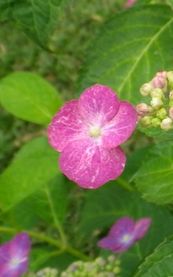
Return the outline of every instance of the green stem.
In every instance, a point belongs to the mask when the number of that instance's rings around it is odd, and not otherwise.
[[[58,218],[54,208],[54,204],[52,202],[51,196],[47,188],[45,188],[45,192],[47,196],[48,201],[52,215],[53,220],[56,228],[57,228],[58,231],[62,242],[64,247],[66,247],[67,244],[67,240],[63,229],[59,220],[59,218]]]
[[[60,248],[60,252],[63,253],[63,252],[67,252],[71,254],[77,258],[82,259],[80,260],[88,261],[89,259],[89,257],[78,250],[74,248],[69,245],[66,244],[66,246],[59,241],[51,238],[43,233],[30,231],[22,231],[28,233],[28,235],[34,238],[39,240],[44,241],[56,247]],[[7,227],[2,227],[1,225],[0,229],[0,233],[1,232],[12,234],[14,234],[19,231],[13,228]]]
[[[121,185],[121,186],[127,190],[132,191],[133,191],[133,189],[129,184],[127,181],[120,177],[117,179],[117,183]]]
[[[59,248],[62,248],[62,245],[60,241],[53,239],[52,238],[48,236],[43,233],[30,231],[24,231],[26,230],[22,231],[25,232],[30,236],[34,238],[39,240],[44,241]],[[19,231],[13,228],[7,227],[0,227],[0,232],[8,233],[10,234],[14,234]]]
[[[88,256],[82,253],[76,249],[72,248],[74,247],[68,246],[66,246],[68,247],[64,250],[70,254],[72,254],[74,256],[79,258],[80,260],[89,261],[90,259]]]

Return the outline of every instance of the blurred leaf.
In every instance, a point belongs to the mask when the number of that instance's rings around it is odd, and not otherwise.
[[[57,162],[57,154],[48,144],[46,138],[41,137],[34,139],[22,147],[22,148],[16,155],[11,164],[3,173],[0,177],[0,206],[4,212],[5,211],[11,208],[27,197],[32,194],[46,184],[57,175],[58,171]]]
[[[116,90],[122,99],[127,99],[136,104],[140,99],[139,89],[142,84],[150,80],[153,75],[158,71],[172,68],[173,62],[173,49],[172,45],[173,41],[173,12],[167,5],[147,5],[149,6],[135,7],[117,15],[117,14],[106,24],[91,46],[87,60],[87,62],[83,69],[83,75],[81,79],[80,91],[94,83],[101,83],[109,86]]]
[[[65,219],[69,200],[68,196],[69,188],[68,184],[66,183],[63,175],[59,175],[53,179],[50,183],[44,185],[37,191],[32,195],[25,199],[17,205],[6,214],[5,213],[6,218],[6,222],[13,226],[14,226],[18,229],[30,229],[41,224],[45,223],[49,225],[54,226],[54,219],[52,213],[52,207],[57,216],[59,221],[63,223]]]
[[[39,246],[41,247],[36,247],[32,250],[31,255],[30,265],[30,269],[35,272],[36,271],[44,268],[47,267],[57,268],[61,270],[65,269],[66,267],[76,260],[77,259],[73,256],[69,254],[60,252],[58,254],[58,250],[53,249],[49,247]]]
[[[173,202],[173,146],[171,141],[170,142],[158,144],[152,148],[152,155],[146,160],[141,167],[134,176],[133,179],[138,189],[142,194],[142,196],[147,200],[159,204],[168,204]]]
[[[103,187],[96,191],[90,191],[86,193],[85,205],[81,213],[81,220],[80,224],[79,233],[83,235],[87,240],[96,230],[98,231],[105,230],[110,227],[118,218],[125,216],[129,216],[138,219],[142,217],[152,217],[152,225],[148,233],[144,239],[139,242],[139,244],[131,248],[128,252],[124,254],[122,259],[123,265],[123,277],[134,276],[130,274],[136,269],[136,268],[139,263],[163,240],[165,236],[172,234],[173,226],[173,218],[167,209],[161,208],[154,205],[148,203],[141,199],[137,193],[133,192],[129,192],[119,187],[116,182],[112,182],[107,184]]]
[[[165,277],[169,276],[169,277],[173,276],[173,265],[172,261],[173,257],[173,250],[172,252],[173,246],[173,236],[162,243],[150,254],[140,266],[137,272],[134,276],[135,277],[161,277],[165,276]]]
[[[62,8],[63,4],[68,0],[31,0],[33,1],[27,0],[1,0],[0,7],[1,13],[0,18],[2,20],[6,19],[13,20],[23,29],[25,33],[39,44],[44,48],[46,48],[49,39],[53,32],[56,27],[58,18],[60,11],[60,7]]]
[[[56,91],[53,86],[39,76],[35,74],[27,72],[15,72],[4,78],[0,82],[0,101],[4,108],[16,116],[22,119],[36,123],[41,124],[48,124],[51,120],[52,117],[58,109],[62,103],[61,99]]]

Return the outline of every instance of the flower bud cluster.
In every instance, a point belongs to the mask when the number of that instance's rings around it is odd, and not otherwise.
[[[45,268],[41,270],[36,273],[30,273],[25,276],[27,277],[58,277],[60,276],[58,270],[53,268]]]
[[[61,273],[60,277],[87,277],[85,276],[92,277],[96,276],[101,277],[115,277],[119,276],[120,270],[120,260],[116,259],[116,257],[112,255],[107,258],[103,259],[105,258],[100,257],[95,260],[91,262],[86,262],[78,261],[71,264],[65,271]]]
[[[41,270],[35,274],[33,273],[28,274],[27,277],[96,277],[94,276],[101,277],[118,277],[121,270],[120,269],[120,260],[115,257],[115,256],[111,255],[110,257],[104,258],[100,257],[94,260],[95,261],[87,262],[77,261],[71,264],[67,269],[62,272],[60,272],[56,269],[50,268],[46,268],[42,270]]]
[[[157,127],[167,131],[168,130],[173,129],[173,71],[168,72],[164,71],[162,72],[158,72],[154,77],[149,83],[145,83],[140,89],[141,95],[145,97],[146,101],[139,103],[136,107],[137,112],[139,121],[143,127],[148,127],[148,128],[152,127],[156,128]]]

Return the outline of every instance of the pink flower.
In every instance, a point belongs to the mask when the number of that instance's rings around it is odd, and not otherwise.
[[[143,218],[139,220],[135,223],[134,220],[128,217],[124,217],[124,218],[119,219],[111,228],[107,236],[102,239],[98,242],[98,246],[102,248],[110,250],[114,252],[120,253],[125,251],[137,241],[143,238],[147,232],[149,228],[151,223],[151,219],[149,218]]]
[[[30,240],[27,234],[25,233],[20,233],[10,241],[0,246],[0,276],[3,277],[16,277],[23,276],[24,273],[26,273],[28,266],[28,257],[30,250],[31,245]]]
[[[129,8],[134,5],[137,0],[127,0],[124,6],[125,8]]]
[[[73,100],[65,104],[55,116],[49,126],[48,131],[49,142],[57,151],[61,152],[60,159],[60,167],[63,173],[70,179],[75,182],[80,186],[84,188],[98,188],[110,180],[116,179],[123,171],[125,166],[126,158],[119,145],[127,140],[131,135],[135,128],[137,120],[137,115],[135,110],[132,105],[124,101],[120,101],[115,93],[108,87],[102,85],[96,84],[83,92],[78,100]]]

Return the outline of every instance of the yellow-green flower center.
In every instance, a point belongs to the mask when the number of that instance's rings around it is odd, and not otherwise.
[[[127,234],[122,237],[122,241],[125,243],[129,241],[131,239],[131,235]]]
[[[91,128],[90,126],[89,134],[90,136],[96,138],[100,136],[101,134],[101,128],[98,126],[92,126]]]

